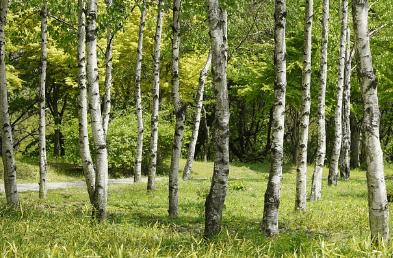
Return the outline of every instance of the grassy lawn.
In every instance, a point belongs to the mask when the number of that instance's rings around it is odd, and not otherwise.
[[[295,167],[285,165],[280,210],[279,225],[282,231],[279,237],[265,238],[260,230],[263,212],[263,196],[265,191],[269,169],[269,164],[244,164],[236,163],[231,165],[227,197],[225,204],[222,223],[223,227],[222,233],[213,240],[203,240],[204,218],[204,202],[209,190],[213,167],[213,163],[195,162],[192,175],[193,179],[188,181],[179,180],[179,219],[170,219],[167,214],[168,196],[168,180],[156,181],[156,192],[147,192],[145,182],[129,185],[114,185],[109,187],[108,218],[101,225],[90,219],[90,208],[86,189],[76,188],[53,190],[48,191],[48,200],[39,201],[37,192],[20,193],[21,207],[17,211],[5,205],[5,197],[2,192],[0,199],[0,257],[192,257],[389,257],[393,256],[393,245],[375,248],[370,244],[368,220],[367,191],[365,172],[360,170],[351,171],[351,179],[346,181],[340,180],[337,186],[328,188],[326,179],[328,170],[324,171],[322,201],[307,203],[307,213],[294,213],[295,177]],[[310,189],[313,167],[309,166],[308,177],[308,189]],[[387,177],[393,174],[392,166],[386,166]],[[184,159],[180,167],[184,166]]]

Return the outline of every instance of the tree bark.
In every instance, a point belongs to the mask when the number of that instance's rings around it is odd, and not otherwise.
[[[45,88],[46,78],[47,56],[47,0],[43,0],[43,4],[41,12],[41,50],[40,71],[40,75],[39,110],[39,139],[40,171],[39,194],[39,198],[42,199],[46,198],[47,194],[47,168],[46,145],[46,122],[45,109],[46,111],[45,102]]]
[[[97,0],[87,0],[86,24],[87,24],[86,28],[87,62],[87,74],[89,89],[89,107],[91,115],[91,120],[92,132],[95,146],[96,162],[95,200],[96,218],[101,222],[106,216],[108,173],[108,156],[107,151],[106,138],[102,123],[100,104],[99,81],[98,77],[97,56],[96,48],[97,46],[97,26],[96,22],[97,10]]]
[[[95,174],[94,165],[91,157],[89,145],[88,130],[87,105],[86,69],[85,44],[85,12],[84,14],[85,6],[85,0],[78,0],[78,54],[77,58],[78,62],[78,107],[79,129],[79,146],[82,163],[83,170],[90,202],[94,207],[95,203],[95,199],[94,195],[95,189]],[[93,214],[94,216],[94,209]]]
[[[151,125],[150,157],[149,168],[147,189],[155,191],[155,178],[157,166],[157,159],[158,139],[159,109],[160,75],[160,51],[162,30],[162,26],[164,11],[163,6],[164,4],[162,0],[160,0],[158,4],[158,12],[157,19],[156,32],[154,40],[153,73],[154,77],[153,84],[153,91]]]
[[[368,24],[368,14],[369,4],[368,0],[352,0],[352,8],[354,32],[354,38],[358,78],[361,86],[361,92],[363,104],[363,124],[362,129],[365,140],[364,139],[366,153],[369,215],[369,220],[372,240],[376,243],[383,241],[389,244],[389,213],[384,173],[383,153],[381,148],[379,136],[380,113],[378,105],[377,85],[378,81],[375,77],[375,72],[373,68],[369,37]]]
[[[275,38],[275,49],[274,54],[275,72],[276,80],[275,78],[274,96],[273,123],[270,168],[269,179],[264,199],[264,210],[262,224],[262,228],[266,236],[278,235],[278,216],[282,178],[283,152],[284,127],[285,109],[285,98],[287,81],[286,78],[286,56],[287,56],[285,40],[286,24],[286,0],[275,0]]]
[[[209,33],[211,41],[212,61],[212,71],[216,102],[214,143],[215,153],[214,170],[209,194],[206,199],[205,206],[205,225],[204,236],[208,238],[212,237],[221,231],[221,227],[220,222],[222,218],[222,211],[226,195],[228,182],[229,170],[229,117],[230,119],[226,72],[227,64],[227,14],[226,10],[221,8],[218,0],[206,0],[207,4],[209,24]]]
[[[200,123],[201,113],[202,108],[203,104],[203,99],[205,80],[206,75],[210,67],[211,63],[211,51],[209,51],[208,57],[206,62],[200,73],[199,84],[196,99],[196,107],[194,121],[194,128],[190,142],[187,160],[183,172],[183,179],[191,179],[191,171],[195,153],[195,147],[197,142]]]
[[[204,113],[204,122],[206,134],[206,140],[204,144],[203,157],[204,162],[207,162],[208,160],[208,156],[210,145],[210,126],[208,126],[207,119],[207,115],[206,110],[204,106],[202,106]]]
[[[136,152],[134,168],[134,181],[137,182],[141,181],[142,168],[141,167],[142,163],[143,147],[143,123],[142,104],[141,91],[140,87],[141,73],[142,60],[143,42],[143,36],[145,23],[146,9],[146,0],[144,0],[141,11],[140,23],[139,32],[139,36],[137,50],[137,57],[135,77],[135,92],[136,112],[138,127],[138,132]]]
[[[178,64],[180,41],[180,12],[181,0],[174,0],[173,5],[173,23],[172,30],[173,28],[172,51],[172,102],[174,106],[176,118],[176,121],[171,161],[169,179],[169,206],[168,213],[171,218],[177,218],[178,212],[178,181],[179,163],[183,138],[185,116],[187,105],[180,100],[179,87],[179,68]]]
[[[344,82],[343,99],[342,127],[342,145],[340,161],[340,177],[343,179],[349,179],[350,175],[350,142],[351,138],[350,123],[350,99],[351,77],[351,65],[352,57],[350,47],[350,29],[348,26],[346,35],[347,37],[347,44],[345,58]]]
[[[330,161],[328,181],[328,185],[337,185],[338,173],[338,167],[341,148],[342,142],[342,116],[343,94],[344,79],[345,61],[346,37],[347,28],[348,12],[348,0],[342,0],[342,9],[341,32],[340,44],[339,57],[338,76],[337,87],[336,102],[335,113],[335,132],[334,145]]]
[[[5,52],[5,31],[6,19],[8,8],[8,0],[1,0],[0,3],[0,85],[0,123],[2,126],[1,134],[2,142],[2,157],[4,169],[4,185],[7,202],[15,206],[19,206],[19,201],[17,189],[16,168],[13,150],[12,130],[10,122],[8,106],[8,97],[6,75]]]
[[[329,5],[329,0],[324,0],[323,3],[322,31],[321,51],[320,78],[318,100],[318,146],[316,160],[312,180],[312,184],[310,197],[310,201],[321,200],[322,180],[322,174],[325,160],[326,152],[326,136],[325,113],[325,101],[326,95],[327,73],[327,61],[328,57],[327,52],[328,45]]]
[[[295,211],[306,211],[306,199],[307,195],[306,191],[307,169],[307,151],[308,141],[309,121],[311,100],[310,97],[311,71],[311,54],[313,9],[313,0],[306,0],[304,27],[303,57],[302,84],[302,98],[301,117],[299,129],[299,141],[297,161],[296,193],[295,202]]]
[[[360,129],[358,125],[358,122],[354,113],[350,112],[350,122],[351,138],[350,143],[351,147],[350,154],[350,168],[356,168],[360,166],[359,158],[360,138]]]
[[[105,54],[105,79],[104,83],[105,91],[104,97],[103,114],[103,119],[102,121],[105,134],[107,134],[109,125],[111,105],[111,92],[112,70],[112,62],[113,46],[112,41],[113,37],[112,32],[112,24],[109,22],[107,29],[107,44]],[[107,12],[110,12],[110,10],[113,4],[113,0],[106,0],[107,10]]]

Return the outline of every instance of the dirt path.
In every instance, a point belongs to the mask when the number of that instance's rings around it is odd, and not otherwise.
[[[84,181],[81,181],[77,182],[53,182],[47,183],[47,189],[57,189],[61,188],[78,187],[86,187],[86,183]],[[38,183],[27,183],[23,184],[18,184],[17,187],[18,192],[34,191],[38,191],[39,187]],[[109,185],[122,184],[133,184],[135,179],[131,178],[125,178],[123,179],[109,179],[108,182]],[[4,193],[4,185],[0,185],[0,191]],[[142,182],[147,182],[147,178],[142,178]],[[163,180],[166,178],[156,178],[156,180]]]

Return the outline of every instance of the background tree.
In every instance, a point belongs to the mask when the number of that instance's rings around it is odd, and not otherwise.
[[[39,106],[39,126],[40,138],[39,142],[40,158],[40,167],[39,198],[46,198],[47,192],[47,185],[46,187],[47,179],[47,168],[46,145],[46,120],[45,109],[46,111],[45,102],[45,97],[46,89],[45,91],[46,77],[47,55],[47,6],[47,0],[43,0],[42,8],[40,13],[41,17],[41,50],[40,73],[40,86],[39,97],[40,101]]]
[[[330,185],[336,185],[338,177],[338,167],[341,148],[342,142],[342,114],[343,96],[345,61],[346,37],[347,30],[348,10],[348,0],[342,0],[342,11],[341,30],[340,45],[337,86],[336,102],[335,113],[335,128],[334,145],[332,154],[330,160],[328,183]]]
[[[322,174],[325,160],[326,150],[325,106],[326,96],[327,72],[328,45],[329,23],[329,0],[323,0],[322,10],[323,14],[322,19],[322,35],[321,46],[320,77],[318,99],[318,144],[316,157],[315,166],[312,179],[312,184],[310,197],[310,201],[315,201],[321,199],[322,178]]]
[[[303,56],[302,85],[301,89],[302,93],[301,100],[302,98],[301,116],[299,132],[299,148],[297,160],[296,196],[295,201],[295,210],[306,211],[306,199],[307,195],[306,191],[307,169],[307,160],[309,123],[311,99],[310,95],[311,77],[311,47],[312,31],[313,9],[313,0],[306,0],[304,27]]]
[[[145,24],[146,8],[146,0],[144,0],[141,9],[140,23],[138,44],[137,51],[136,71],[135,74],[135,94],[134,94],[136,106],[136,113],[138,124],[138,133],[136,153],[135,157],[134,176],[134,181],[136,182],[141,181],[141,173],[142,175],[141,166],[142,160],[143,138],[143,123],[142,104],[140,84],[141,76],[142,57],[143,45],[143,36]]]

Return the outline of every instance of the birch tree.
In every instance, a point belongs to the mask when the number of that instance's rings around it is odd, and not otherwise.
[[[107,44],[105,54],[105,79],[104,83],[105,91],[104,97],[103,114],[103,126],[105,134],[107,134],[109,124],[111,104],[111,94],[112,72],[112,64],[113,46],[112,41],[113,37],[112,32],[112,26],[111,22],[108,23],[107,32]],[[107,10],[108,13],[110,13],[110,10],[113,4],[113,0],[106,0]]]
[[[206,62],[200,73],[198,89],[196,99],[196,106],[194,118],[194,128],[192,134],[191,140],[190,141],[187,159],[183,172],[183,179],[191,179],[191,171],[195,153],[195,149],[198,137],[199,128],[200,126],[201,114],[203,103],[203,98],[205,81],[206,75],[209,69],[211,64],[211,60],[212,56],[211,51],[209,51],[208,57]]]
[[[153,78],[152,105],[151,128],[150,155],[148,179],[147,190],[155,190],[155,179],[157,164],[158,135],[159,109],[160,78],[160,52],[162,29],[162,25],[164,12],[163,8],[164,4],[162,0],[160,0],[158,4],[158,13],[157,18],[156,33],[154,39],[154,44],[153,67],[153,72],[154,80]]]
[[[369,220],[371,232],[371,237],[376,244],[380,239],[388,244],[390,235],[389,231],[389,213],[384,173],[383,153],[381,147],[379,136],[380,110],[378,104],[377,86],[378,82],[373,67],[370,45],[368,25],[368,18],[369,0],[352,0],[352,8],[354,32],[354,45],[357,67],[357,72],[360,85],[363,105],[363,128],[362,128],[366,153],[368,194],[369,214]]]
[[[295,206],[295,210],[306,211],[306,199],[307,195],[306,191],[307,169],[307,156],[308,136],[309,126],[310,106],[311,102],[310,95],[311,73],[311,47],[313,12],[313,0],[306,0],[305,12],[304,29],[303,56],[302,85],[302,97],[301,118],[299,128],[299,140],[297,162],[296,191]]]
[[[4,185],[7,203],[17,206],[19,205],[19,199],[17,189],[16,168],[13,150],[12,130],[9,116],[7,84],[6,75],[5,52],[5,29],[8,6],[8,0],[1,0],[0,3],[0,85],[0,123],[2,126],[1,134],[2,144],[2,157],[4,169]]]
[[[285,98],[287,81],[286,80],[286,56],[287,56],[285,40],[286,24],[286,0],[275,0],[275,32],[274,36],[275,44],[274,57],[275,71],[274,104],[272,129],[272,137],[271,154],[269,179],[264,199],[264,210],[262,224],[262,228],[266,236],[278,235],[278,215],[280,200],[282,177],[283,153],[284,128],[285,108]]]
[[[350,118],[350,99],[351,77],[351,69],[352,69],[351,65],[352,57],[350,47],[350,29],[348,26],[346,34],[347,38],[346,43],[347,43],[345,57],[344,82],[343,97],[342,120],[342,144],[340,162],[340,177],[344,179],[349,179],[350,175],[350,144],[351,139]]]
[[[328,59],[327,51],[328,45],[329,5],[329,0],[324,0],[322,8],[323,13],[322,20],[322,29],[321,52],[320,73],[320,77],[318,99],[318,145],[315,165],[312,180],[312,184],[310,197],[310,201],[315,201],[321,199],[322,175],[324,164],[326,152],[326,139],[325,116],[325,101],[326,95],[327,73],[327,57]]]
[[[108,175],[108,158],[106,141],[106,137],[102,123],[101,115],[99,85],[97,61],[97,26],[96,22],[97,12],[97,0],[87,0],[86,19],[86,29],[87,63],[87,73],[89,92],[89,105],[91,117],[91,125],[95,148],[96,162],[95,191],[95,200],[96,218],[100,221],[104,219],[106,215]]]
[[[340,42],[339,59],[338,72],[337,91],[336,95],[335,118],[335,130],[334,145],[330,161],[328,181],[328,185],[336,185],[338,177],[338,166],[339,160],[342,141],[342,115],[343,93],[344,80],[345,60],[346,38],[347,25],[348,13],[348,0],[342,0],[342,9],[341,32]]]
[[[46,78],[47,56],[47,0],[43,0],[43,3],[40,15],[41,15],[41,49],[40,72],[40,80],[39,103],[39,148],[40,162],[39,160],[40,168],[39,196],[42,199],[46,198],[47,194],[47,168],[46,145],[46,122],[45,109],[46,111],[45,102],[45,91]]]
[[[141,171],[143,148],[143,123],[142,104],[141,91],[140,87],[141,73],[142,60],[143,42],[143,36],[145,23],[146,9],[146,0],[144,0],[142,5],[141,12],[139,31],[139,36],[137,50],[137,57],[135,77],[135,89],[134,93],[136,105],[136,112],[138,127],[138,132],[136,152],[134,168],[134,181],[137,182],[141,181]]]
[[[222,218],[222,211],[226,195],[228,182],[229,170],[229,117],[230,119],[227,82],[227,26],[227,14],[226,10],[222,9],[218,0],[206,0],[207,6],[209,25],[209,33],[211,41],[212,61],[212,72],[216,103],[214,142],[215,153],[214,170],[209,194],[206,199],[205,206],[205,225],[204,236],[209,238],[217,234],[221,231],[221,227],[220,222]]]
[[[180,12],[181,0],[174,0],[173,5],[173,24],[172,28],[173,32],[172,47],[172,69],[171,73],[172,77],[172,101],[175,111],[176,121],[171,161],[169,176],[169,206],[168,213],[171,218],[176,218],[178,214],[178,182],[179,162],[183,138],[185,116],[187,105],[181,101],[179,91],[179,65],[178,65],[180,45]]]
[[[88,129],[87,106],[87,98],[86,75],[85,39],[86,34],[85,25],[85,0],[78,0],[78,53],[77,57],[78,63],[78,108],[79,130],[79,145],[81,160],[88,193],[90,201],[93,206],[95,205],[95,199],[94,195],[95,191],[95,174],[94,165],[92,160],[89,146]],[[93,216],[94,214],[94,208],[93,210]]]

